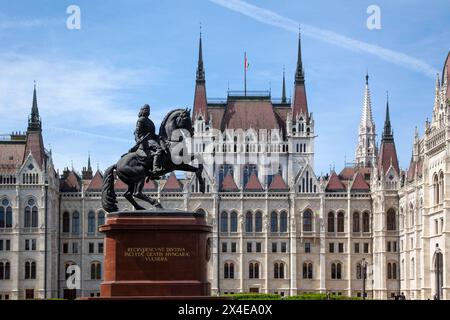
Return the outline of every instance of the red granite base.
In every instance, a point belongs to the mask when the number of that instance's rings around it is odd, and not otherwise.
[[[210,238],[211,226],[207,225],[205,217],[191,213],[156,210],[153,211],[121,212],[107,215],[106,224],[100,227],[100,231],[105,233],[104,281],[100,285],[100,299],[123,299],[127,297],[133,299],[155,297],[205,297],[210,296],[211,291],[207,276],[207,264],[210,257]]]

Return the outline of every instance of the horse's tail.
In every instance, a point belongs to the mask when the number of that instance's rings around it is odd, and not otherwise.
[[[114,189],[114,171],[116,168],[116,164],[111,166],[105,171],[103,180],[102,193],[102,208],[108,212],[113,212],[118,211],[116,196]]]

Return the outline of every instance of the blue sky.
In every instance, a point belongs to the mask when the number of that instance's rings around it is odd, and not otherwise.
[[[209,97],[225,97],[228,82],[231,89],[243,89],[243,51],[247,52],[250,65],[247,76],[249,90],[272,90],[272,96],[280,96],[283,64],[286,68],[287,94],[292,91],[297,51],[297,24],[303,24],[302,44],[309,108],[314,114],[317,132],[315,166],[317,174],[328,172],[333,163],[338,171],[344,166],[344,159],[353,160],[363,96],[365,71],[369,69],[373,111],[379,135],[383,127],[386,90],[390,97],[391,119],[401,167],[405,168],[409,162],[415,125],[422,134],[425,119],[431,116],[434,98],[435,72],[440,72],[450,47],[450,4],[449,0],[343,1],[295,1],[291,0],[261,1],[182,0],[156,1],[133,0],[125,1],[51,1],[12,1],[0,0],[0,134],[26,129],[26,119],[31,107],[33,80],[37,81],[39,106],[44,126],[44,140],[47,148],[52,148],[56,168],[71,167],[71,161],[77,170],[85,165],[89,151],[94,167],[98,161],[101,170],[113,163],[132,145],[135,119],[139,106],[149,103],[157,123],[169,109],[176,107],[191,107],[193,102],[199,28],[202,23],[207,92]],[[67,8],[72,3],[81,8],[81,30],[66,29]],[[381,30],[369,30],[366,25],[368,5],[377,4],[381,10]]]

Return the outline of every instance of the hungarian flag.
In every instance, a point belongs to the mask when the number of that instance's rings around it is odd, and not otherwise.
[[[249,64],[247,58],[246,53],[244,53],[244,66],[245,70],[247,70],[249,66]]]

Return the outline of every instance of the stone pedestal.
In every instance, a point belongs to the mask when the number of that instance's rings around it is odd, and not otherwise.
[[[105,225],[100,227],[100,231],[105,233],[104,280],[100,286],[100,298],[180,297],[198,297],[210,295],[210,284],[207,280],[207,263],[210,257],[211,247],[210,233],[212,228],[206,222],[205,215],[189,212],[170,210],[150,210],[148,211],[120,212],[108,214]]]

